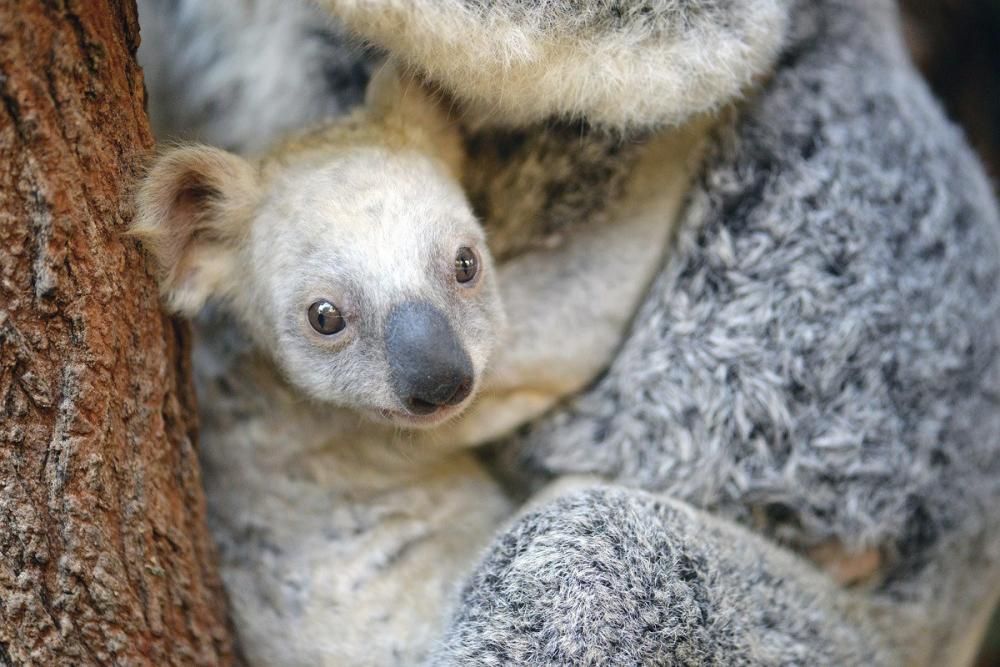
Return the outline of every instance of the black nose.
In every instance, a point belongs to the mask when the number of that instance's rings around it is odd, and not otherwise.
[[[428,302],[405,302],[394,307],[387,318],[385,333],[385,343],[393,388],[406,407],[415,414],[430,414],[440,407],[459,404],[470,394],[473,384],[473,367],[470,359],[443,313]]]

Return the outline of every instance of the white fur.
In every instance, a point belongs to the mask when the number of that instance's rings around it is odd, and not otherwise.
[[[416,663],[441,632],[458,583],[510,509],[507,499],[470,454],[435,460],[403,444],[395,450],[392,430],[360,420],[351,412],[303,403],[295,393],[282,393],[263,385],[268,412],[227,423],[211,410],[229,400],[210,382],[199,385],[207,415],[203,440],[206,484],[213,532],[221,547],[221,569],[240,641],[250,665],[376,665]]]
[[[786,0],[738,0],[721,21],[702,17],[712,11],[708,2],[667,0],[650,3],[662,15],[648,24],[635,17],[621,30],[588,30],[586,20],[592,15],[551,1],[532,7],[525,3],[472,3],[461,0],[320,0],[351,29],[426,73],[473,109],[502,124],[522,124],[557,116],[584,117],[591,122],[619,127],[681,123],[693,115],[714,109],[734,99],[760,75],[768,71],[784,37],[787,12]]]

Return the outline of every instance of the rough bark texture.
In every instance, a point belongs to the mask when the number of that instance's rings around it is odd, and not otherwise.
[[[195,415],[187,363],[187,330],[161,314],[157,290],[136,243],[120,235],[132,215],[129,190],[153,142],[146,121],[142,76],[134,57],[139,37],[134,2],[109,0],[3,0],[0,4],[0,664],[219,664],[233,661],[221,587],[204,519],[205,510],[194,443]]]

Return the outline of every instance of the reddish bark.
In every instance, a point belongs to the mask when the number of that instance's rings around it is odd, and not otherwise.
[[[233,662],[232,647],[214,555],[205,524],[205,508],[195,448],[195,416],[187,358],[188,330],[161,314],[156,287],[135,241],[120,236],[132,215],[129,191],[153,143],[145,115],[142,76],[134,56],[139,41],[135,5],[131,0],[7,0],[0,3],[0,664],[216,664]]]

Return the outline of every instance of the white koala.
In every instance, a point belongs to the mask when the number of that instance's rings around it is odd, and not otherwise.
[[[589,381],[606,365],[662,255],[672,225],[662,206],[684,189],[683,169],[666,185],[634,179],[638,205],[623,223],[582,228],[564,247],[511,260],[499,274],[457,179],[463,158],[457,130],[442,105],[417,83],[387,67],[372,80],[365,109],[290,140],[252,161],[206,145],[176,148],[159,159],[141,186],[134,230],[157,261],[164,295],[172,310],[198,319],[195,364],[202,417],[202,453],[211,527],[221,549],[221,566],[242,647],[251,663],[275,665],[412,663],[421,661],[443,628],[456,587],[496,529],[511,513],[511,503],[470,452],[459,448],[505,433]],[[651,144],[649,160],[660,150],[695,150],[691,133],[678,133]],[[501,296],[511,304],[512,320],[505,319]]]
[[[407,93],[387,74],[372,84],[393,103],[375,94],[366,109],[345,120],[289,141],[254,162],[205,145],[172,149],[156,163],[139,192],[139,214],[133,230],[157,259],[165,298],[175,311],[194,317],[210,301],[213,314],[201,319],[196,364],[203,421],[203,454],[212,528],[222,550],[222,571],[243,649],[254,664],[387,664],[395,653],[432,640],[457,571],[473,563],[475,552],[509,510],[505,497],[468,454],[447,457],[408,449],[398,427],[437,425],[471,402],[504,326],[504,316],[484,235],[451,171],[449,129],[417,86]],[[230,356],[218,351],[234,333],[246,343]]]

